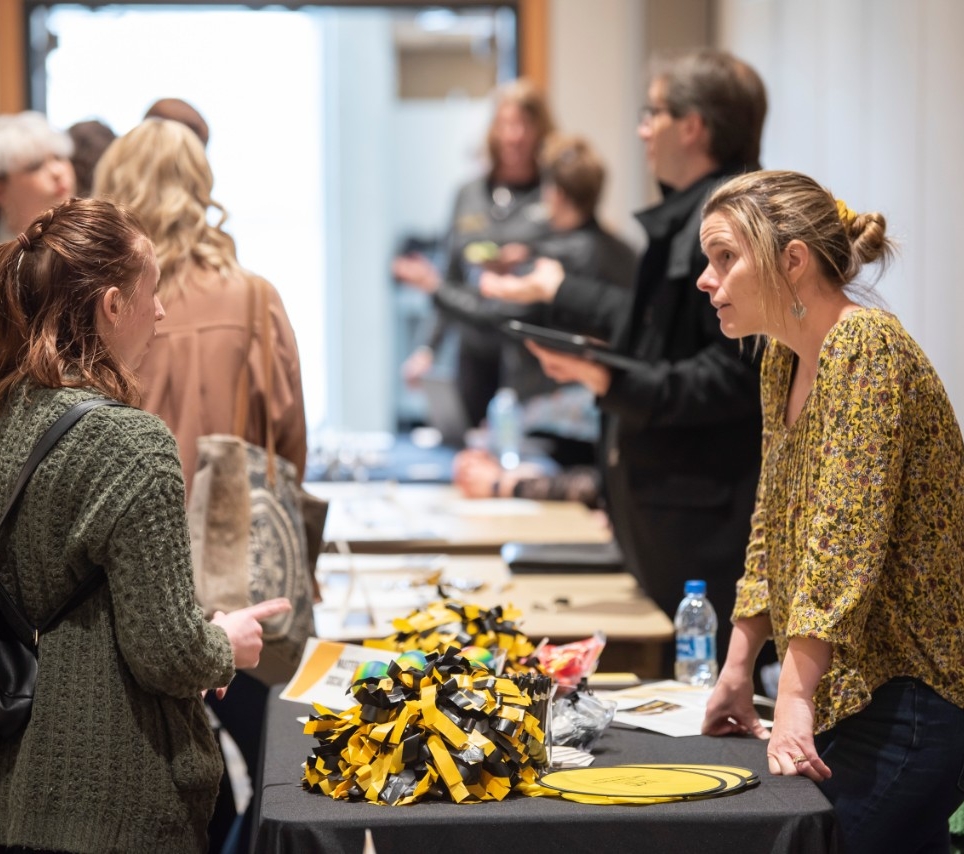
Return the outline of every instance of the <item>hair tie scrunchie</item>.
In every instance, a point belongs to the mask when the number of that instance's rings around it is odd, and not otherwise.
[[[21,248],[25,252],[30,249],[30,240],[24,232],[20,232],[17,237],[18,242]]]
[[[848,206],[842,199],[836,199],[836,206],[839,218],[845,226],[850,227],[857,218],[857,213],[848,207]]]

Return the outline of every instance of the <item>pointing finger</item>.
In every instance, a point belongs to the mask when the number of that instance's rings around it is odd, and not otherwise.
[[[250,616],[259,621],[284,613],[291,610],[292,606],[289,600],[283,597],[272,599],[250,606],[246,609]]]

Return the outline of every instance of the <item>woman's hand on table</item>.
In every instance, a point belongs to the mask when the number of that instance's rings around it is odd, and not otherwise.
[[[802,775],[818,782],[831,777],[831,770],[818,755],[814,742],[814,695],[819,681],[828,668],[832,652],[830,643],[815,638],[791,637],[782,663],[774,713],[774,721],[770,744],[767,750],[771,774]]]
[[[772,774],[788,776],[801,775],[818,782],[831,777],[831,771],[819,756],[815,746],[813,733],[814,708],[812,699],[778,693],[774,714],[773,728],[767,751],[769,769]]]
[[[737,735],[752,735],[761,739],[769,738],[770,734],[759,718],[753,703],[753,681],[744,674],[724,665],[716,685],[709,699],[702,727],[703,734],[712,736]]]
[[[453,462],[453,484],[468,498],[512,497],[516,484],[525,477],[538,475],[539,471],[537,467],[524,463],[511,471],[504,470],[496,459],[486,451],[475,449],[458,452]]]
[[[453,483],[466,498],[484,498],[491,497],[502,475],[502,469],[497,460],[485,451],[474,449],[458,452],[453,462]]]

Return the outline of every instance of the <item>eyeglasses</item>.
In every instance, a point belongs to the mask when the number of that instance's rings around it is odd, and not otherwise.
[[[649,123],[657,116],[664,113],[668,114],[672,116],[673,114],[672,108],[665,106],[661,106],[646,104],[639,109],[638,122],[640,125]]]

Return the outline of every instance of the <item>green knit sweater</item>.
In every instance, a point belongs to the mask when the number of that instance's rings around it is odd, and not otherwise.
[[[134,408],[102,407],[88,414],[52,449],[29,483],[9,539],[0,545],[0,581],[20,600],[32,621],[41,622],[97,564],[104,567],[108,581],[40,642],[38,679],[31,721],[17,740],[0,744],[0,844],[76,852],[193,852],[207,849],[206,827],[212,812],[222,765],[200,696],[201,690],[227,684],[233,673],[232,653],[225,631],[206,622],[195,603],[181,468],[174,439],[160,419]],[[0,500],[4,504],[23,462],[44,430],[74,402],[94,395],[88,391],[33,389],[28,398],[17,392],[0,412]]]

